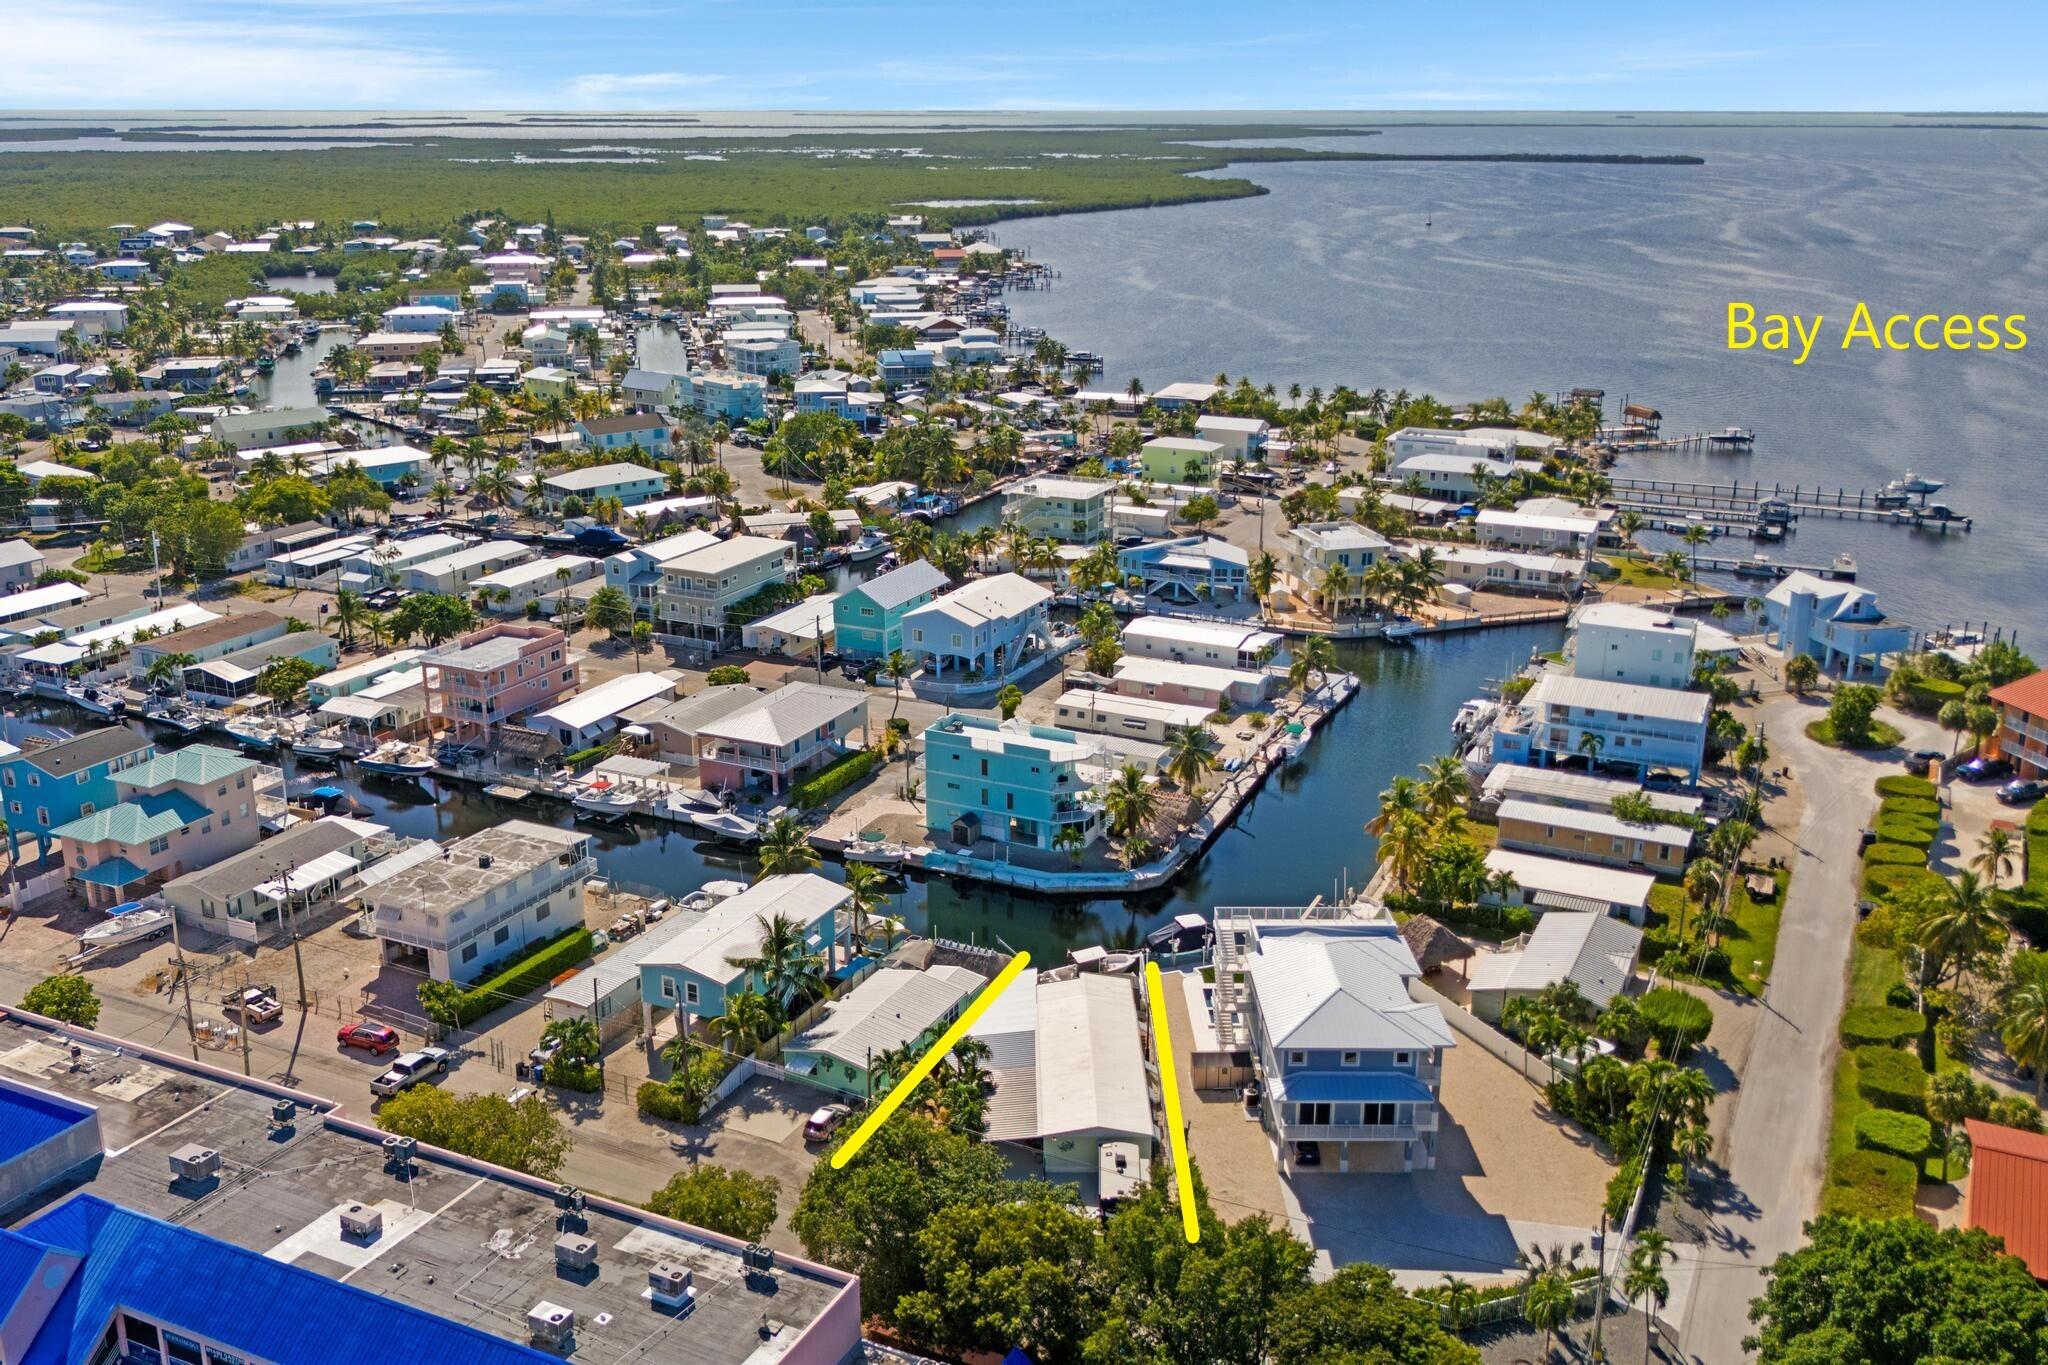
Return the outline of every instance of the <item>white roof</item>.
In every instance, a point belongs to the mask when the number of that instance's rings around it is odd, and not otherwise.
[[[1502,763],[1489,770],[1482,789],[1488,801],[1521,798],[1542,804],[1579,806],[1591,809],[1607,809],[1616,796],[1642,795],[1659,809],[1696,814],[1703,806],[1703,798],[1675,793],[1643,792],[1635,781],[1518,764]]]
[[[0,598],[0,622],[17,620],[41,612],[55,609],[86,599],[90,594],[84,587],[67,582],[59,582],[9,595]]]
[[[1642,840],[1688,848],[1692,844],[1693,832],[1689,826],[1662,823],[1648,826],[1629,823],[1604,810],[1554,805],[1521,798],[1510,798],[1501,803],[1496,813],[1496,821],[1517,820],[1553,826],[1616,839]]]
[[[329,474],[354,463],[366,473],[385,468],[426,463],[432,458],[428,453],[407,445],[399,445],[361,449],[336,450],[312,461],[313,470],[319,474]],[[411,338],[422,334],[405,334]]]
[[[1210,714],[1209,708],[1117,693],[1077,688],[1064,691],[1057,700],[1057,707],[1111,716],[1162,720],[1170,727],[1192,728],[1202,725]]]
[[[1216,414],[1204,414],[1197,419],[1195,425],[1198,431],[1220,431],[1251,434],[1259,434],[1269,430],[1269,424],[1263,419],[1240,417]]]
[[[487,542],[435,559],[411,566],[406,572],[428,578],[433,578],[510,557],[516,559],[532,555],[531,549],[519,541],[497,540]]]
[[[87,631],[68,637],[65,643],[83,647],[132,640],[138,631],[153,627],[164,635],[180,630],[202,625],[221,619],[221,615],[192,603],[183,603],[144,616]]]
[[[361,865],[358,859],[344,852],[334,851],[319,856],[303,864],[283,877],[273,879],[254,888],[256,892],[274,900],[283,901],[288,892],[300,892],[316,886],[329,879],[339,877],[358,869]]]
[[[839,592],[828,592],[814,595],[770,615],[748,624],[747,631],[813,639],[832,627],[836,603],[843,594]]]
[[[1263,676],[1257,672],[1127,654],[1116,661],[1115,676],[1120,683],[1126,679],[1145,685],[1181,686],[1221,692],[1236,687],[1263,687]]]
[[[1523,511],[1488,508],[1480,510],[1477,520],[1481,526],[1509,526],[1558,531],[1581,535],[1591,535],[1597,532],[1602,522],[1596,517],[1579,517],[1542,514]]]
[[[1189,437],[1163,436],[1145,442],[1140,450],[1147,451],[1157,450],[1212,455],[1220,453],[1223,448],[1219,443]]]
[[[571,492],[581,492],[647,480],[662,481],[665,477],[661,471],[628,462],[615,462],[568,471],[545,479],[548,487]],[[649,417],[648,426],[663,425],[659,417]]]
[[[731,981],[740,973],[727,959],[750,956],[759,949],[765,922],[780,914],[804,926],[832,913],[850,898],[844,886],[810,872],[770,876],[729,900],[720,903],[677,939],[642,960],[645,966],[676,968],[710,980]]]
[[[1295,527],[1290,533],[1296,538],[1313,544],[1325,550],[1373,550],[1389,548],[1390,543],[1387,539],[1353,522],[1332,522],[1310,523]]]
[[[698,728],[698,735],[735,742],[779,746],[789,744],[868,704],[867,692],[804,682],[792,682]]]
[[[1073,500],[1088,500],[1107,495],[1116,487],[1112,481],[1039,476],[1025,481],[1011,489],[1011,494],[1044,498],[1059,498]]]
[[[575,555],[561,555],[512,566],[476,580],[468,586],[473,590],[488,587],[503,587],[515,589],[537,580],[554,581],[557,569],[568,568],[573,579],[588,578],[599,563],[594,557]]]
[[[641,703],[673,694],[678,677],[673,673],[646,672],[620,675],[533,715],[529,723],[538,728],[542,723],[578,730],[611,718]]]
[[[1650,631],[1664,631],[1691,636],[1698,630],[1698,623],[1678,617],[1672,613],[1638,605],[1618,602],[1598,602],[1581,607],[1574,617],[1574,625]]]
[[[1038,981],[1036,1054],[1037,1124],[1040,1135],[1151,1135],[1153,1130],[1136,1004],[1129,977],[1088,972],[1063,981]]]
[[[1545,574],[1578,575],[1585,571],[1585,561],[1575,557],[1551,555],[1533,552],[1460,545],[1434,545],[1439,562],[1454,562],[1481,567],[1495,565],[1511,566],[1528,572]],[[1422,545],[1411,548],[1410,553],[1419,553]]]
[[[1542,892],[1632,908],[1646,905],[1656,878],[1652,875],[1497,848],[1488,852],[1484,861],[1490,873],[1509,873],[1526,895]]]
[[[663,568],[689,573],[718,573],[743,566],[768,557],[781,557],[793,554],[791,542],[752,535],[739,535],[689,552],[676,559],[663,561]]]
[[[1469,991],[1502,990],[1535,993],[1564,980],[1572,980],[1596,1009],[1604,1006],[1626,988],[1640,951],[1643,931],[1603,913],[1557,911],[1543,914],[1520,952],[1478,954],[1471,965]]]
[[[690,530],[620,551],[610,558],[614,561],[629,559],[641,559],[662,563],[678,558],[716,542],[718,537],[707,530]]]
[[[1415,1003],[1408,995],[1406,981],[1421,974],[1411,951],[1390,923],[1385,933],[1261,933],[1247,970],[1268,1039],[1275,1049],[1336,1049],[1365,1050],[1450,1047],[1456,1043],[1438,1006]]]
[[[395,651],[352,665],[327,672],[311,680],[308,686],[329,689],[341,687],[365,678],[376,678],[420,657],[423,651],[414,647]]]
[[[975,625],[992,620],[1004,620],[1023,615],[1049,602],[1053,596],[1049,590],[1017,574],[1003,573],[968,583],[916,609],[910,617],[930,612]]]
[[[1712,705],[1708,694],[1571,676],[1554,669],[1547,669],[1524,700],[1534,709],[1550,704],[1704,725]]]
[[[890,968],[875,971],[827,1009],[817,1024],[786,1043],[785,1052],[816,1052],[865,1068],[873,1057],[908,1045],[948,1018],[986,983],[985,978],[965,967],[938,965],[925,970]]]
[[[1788,605],[1794,594],[1812,593],[1825,614],[1838,619],[1853,618],[1865,603],[1875,604],[1876,598],[1873,592],[1850,584],[1822,579],[1800,570],[1779,581],[1766,595],[1765,601],[1780,606]]]
[[[440,858],[444,851],[441,845],[432,840],[423,840],[397,851],[365,867],[357,879],[364,890],[387,881],[405,871]]]
[[[1156,616],[1141,616],[1129,621],[1122,633],[1126,643],[1133,639],[1154,640],[1171,643],[1184,643],[1255,652],[1270,646],[1277,648],[1284,642],[1281,635],[1252,624]]]

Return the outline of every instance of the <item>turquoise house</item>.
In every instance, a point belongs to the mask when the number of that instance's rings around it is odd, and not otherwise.
[[[903,647],[902,620],[905,615],[929,602],[948,585],[945,575],[927,560],[919,559],[844,591],[834,606],[835,639],[837,651],[851,656],[883,658]]]
[[[1078,766],[1096,756],[1097,748],[1073,731],[954,713],[936,722],[923,732],[927,829],[963,848],[983,841],[1052,850],[1061,828],[1078,827],[1085,841],[1092,842],[1099,832],[1103,814]]]
[[[9,851],[19,860],[22,838],[30,835],[36,842],[37,862],[54,847],[52,830],[120,802],[114,778],[152,760],[157,754],[152,742],[123,726],[116,725],[83,734],[30,752],[0,745],[0,794],[4,794]]]
[[[764,986],[757,973],[735,964],[759,955],[768,924],[779,916],[802,928],[806,950],[818,955],[827,974],[840,965],[838,911],[851,897],[846,887],[813,873],[775,875],[716,905],[687,930],[639,958],[643,1025],[651,1038],[657,1009],[702,1019],[723,1016],[728,996]]]

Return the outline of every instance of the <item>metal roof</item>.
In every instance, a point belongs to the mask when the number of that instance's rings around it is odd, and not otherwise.
[[[830,1007],[816,1025],[787,1043],[785,1052],[818,1053],[865,1069],[871,1057],[908,1045],[957,1012],[962,1003],[987,984],[985,978],[963,966],[936,966],[924,971],[890,967],[876,971]]]
[[[714,981],[731,981],[740,974],[728,959],[752,955],[759,947],[765,922],[780,914],[804,927],[833,913],[851,897],[846,887],[810,872],[771,876],[715,907],[687,931],[642,960],[645,967],[680,969]]]
[[[144,794],[80,817],[51,830],[52,837],[70,839],[82,843],[111,841],[128,846],[143,844],[210,817],[212,810],[179,790],[160,794]]]
[[[1711,706],[1711,698],[1705,693],[1623,683],[1567,675],[1555,669],[1546,669],[1525,700],[1532,709],[1553,705],[1704,725]]]
[[[0,1164],[12,1161],[79,1123],[90,1121],[96,1116],[92,1108],[0,1077]]]
[[[946,588],[948,580],[945,574],[927,560],[917,559],[907,564],[847,589],[842,597],[860,596],[883,610],[890,610],[927,593],[934,594]]]
[[[649,672],[620,675],[534,714],[529,723],[538,729],[541,723],[579,730],[611,718],[636,705],[675,692],[678,674]]]
[[[1474,960],[1468,987],[1471,992],[1494,990],[1534,993],[1563,980],[1571,980],[1597,1009],[1625,990],[1640,951],[1643,932],[1606,914],[1552,911],[1543,915],[1519,952],[1484,954]]]
[[[1560,858],[1496,848],[1488,852],[1485,860],[1489,873],[1509,873],[1524,893],[1548,891],[1598,900],[1602,904],[1632,908],[1646,906],[1655,879],[1652,875],[1576,862]]]
[[[697,734],[733,742],[780,746],[794,742],[858,710],[865,711],[869,700],[867,692],[812,683],[791,682],[746,706],[700,725]]]
[[[297,862],[303,871],[311,869],[320,859],[360,841],[362,834],[327,818],[297,824],[243,852],[188,873],[170,883],[166,889],[190,887],[212,897],[231,898],[262,886]]]
[[[1298,932],[1260,935],[1246,972],[1268,1037],[1275,1049],[1388,1049],[1453,1046],[1455,1042],[1439,1008],[1410,1000],[1406,981],[1421,973],[1407,945],[1390,924],[1384,932],[1354,933]]]
[[[1039,1135],[1085,1134],[1153,1136],[1152,1116],[1132,978],[1086,972],[1063,981],[1039,981],[1037,997],[1036,1109]]]

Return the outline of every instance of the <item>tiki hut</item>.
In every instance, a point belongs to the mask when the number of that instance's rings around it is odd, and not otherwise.
[[[1454,961],[1461,963],[1474,956],[1474,950],[1463,940],[1439,922],[1426,915],[1415,915],[1400,926],[1401,934],[1425,975],[1434,973],[1447,963]]]

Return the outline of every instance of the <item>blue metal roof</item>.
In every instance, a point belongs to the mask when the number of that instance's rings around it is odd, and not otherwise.
[[[143,870],[124,857],[117,856],[105,860],[89,868],[75,872],[78,880],[117,889],[139,882],[147,875]]]
[[[1285,1074],[1275,1097],[1290,1102],[1368,1102],[1427,1103],[1435,1099],[1428,1088],[1412,1076],[1402,1073],[1363,1071],[1348,1072],[1314,1071]]]
[[[214,1341],[236,1352],[302,1365],[367,1361],[478,1365],[538,1365],[558,1358],[404,1304],[80,1193],[17,1230],[24,1239],[84,1257],[24,1358],[23,1365],[79,1365],[91,1359],[112,1313],[121,1308]],[[0,1299],[21,1289],[0,1280]]]
[[[92,1119],[94,1111],[90,1108],[32,1088],[0,1080],[0,1164],[11,1161],[74,1126]]]

